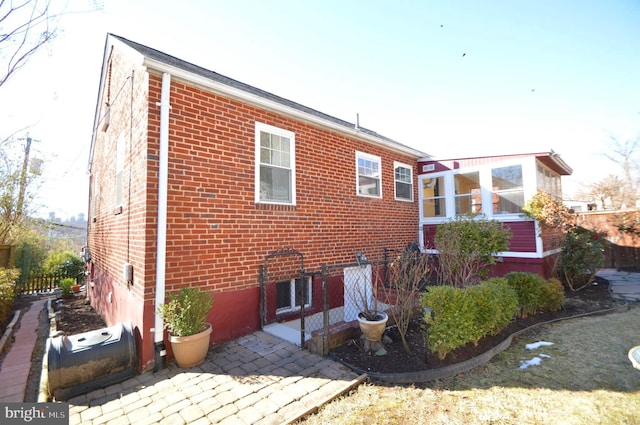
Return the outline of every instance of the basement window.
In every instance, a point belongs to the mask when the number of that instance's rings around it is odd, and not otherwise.
[[[302,291],[303,285],[306,285],[306,293],[305,308],[310,307],[312,298],[311,291],[312,289],[310,277],[300,277],[302,278],[293,279],[276,283],[276,313],[282,313],[292,311],[299,310],[302,302]]]

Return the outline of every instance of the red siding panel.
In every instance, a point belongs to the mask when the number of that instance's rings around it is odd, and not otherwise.
[[[520,222],[505,222],[504,226],[510,229],[513,235],[509,242],[509,252],[536,252],[536,238],[535,223],[532,221],[522,221]]]

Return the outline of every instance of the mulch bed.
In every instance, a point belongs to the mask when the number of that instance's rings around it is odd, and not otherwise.
[[[565,306],[559,311],[542,313],[524,318],[517,319],[499,334],[481,339],[477,346],[471,343],[457,349],[440,360],[437,355],[428,351],[425,346],[425,341],[421,318],[414,319],[409,327],[407,338],[412,354],[407,354],[404,348],[397,328],[393,327],[388,328],[385,335],[390,338],[384,345],[387,351],[387,355],[379,356],[363,349],[363,341],[359,339],[350,340],[331,352],[331,356],[344,363],[362,371],[380,373],[398,373],[422,371],[444,367],[475,357],[491,349],[506,339],[509,335],[533,325],[551,320],[570,317],[616,307],[621,304],[611,299],[608,288],[608,281],[599,278],[596,285],[592,285],[578,292],[565,292]]]

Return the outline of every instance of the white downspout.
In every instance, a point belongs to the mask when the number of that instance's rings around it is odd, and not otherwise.
[[[166,246],[167,218],[168,177],[169,113],[171,107],[169,102],[170,94],[171,75],[164,72],[162,80],[161,101],[156,104],[160,106],[159,163],[159,175],[157,229],[156,276],[155,299],[155,308],[165,303]],[[162,318],[156,312],[154,328],[154,343],[159,344],[163,343],[164,325]]]

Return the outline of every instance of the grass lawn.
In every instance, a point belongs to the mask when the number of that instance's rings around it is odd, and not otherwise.
[[[306,424],[564,424],[640,424],[640,371],[633,368],[627,357],[630,348],[640,344],[640,305],[634,304],[626,312],[568,320],[536,329],[515,340],[510,348],[494,358],[489,364],[465,374],[429,383],[410,386],[396,386],[368,383],[325,406],[317,413],[300,422]],[[541,357],[541,365],[520,369],[522,363],[541,354],[548,356]],[[550,342],[554,344],[529,351],[524,345],[539,341]]]

